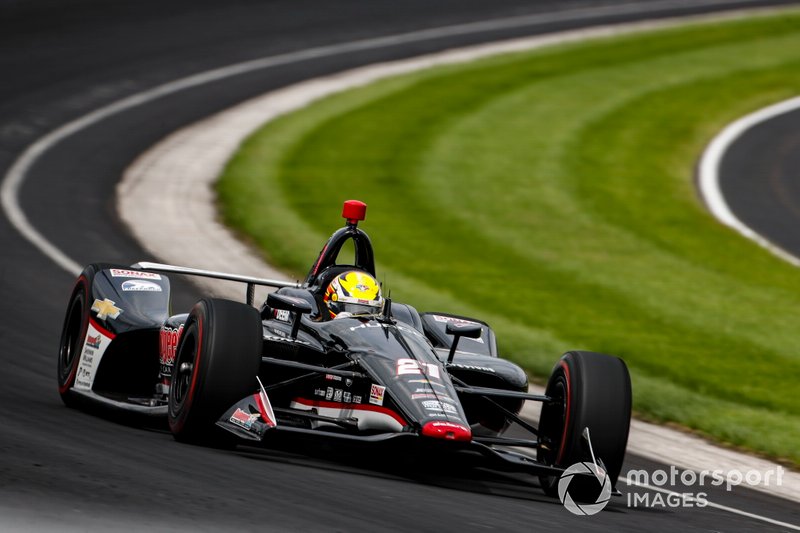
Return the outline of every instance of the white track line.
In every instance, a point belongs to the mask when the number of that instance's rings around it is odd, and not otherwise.
[[[719,172],[721,161],[730,147],[740,136],[757,125],[787,113],[800,109],[800,97],[796,97],[767,107],[745,116],[728,125],[718,136],[713,139],[702,156],[699,167],[698,186],[702,197],[713,215],[722,223],[732,228],[745,237],[755,242],[779,257],[795,266],[800,266],[800,258],[783,249],[755,231],[738,219],[730,209],[720,189]]]

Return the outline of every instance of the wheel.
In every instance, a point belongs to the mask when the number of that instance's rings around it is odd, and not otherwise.
[[[66,406],[73,407],[77,406],[78,400],[72,389],[74,385],[81,353],[88,329],[91,303],[91,288],[96,274],[104,269],[118,267],[118,265],[104,264],[89,264],[80,274],[71,295],[67,308],[61,334],[57,365],[57,377],[59,393]]]
[[[174,437],[177,441],[201,444],[215,444],[226,434],[214,425],[224,412],[241,399],[254,392],[257,387],[256,377],[260,367],[262,343],[262,328],[260,316],[256,309],[245,304],[219,299],[203,299],[194,306],[186,322],[177,348],[174,369],[174,375],[170,388],[168,407],[168,422]]]
[[[547,385],[546,394],[552,400],[543,405],[539,423],[539,441],[538,459],[545,464],[566,467],[579,462],[592,460],[589,447],[582,435],[585,428],[589,428],[590,439],[595,458],[603,462],[610,482],[614,487],[621,470],[626,448],[631,416],[631,386],[629,372],[624,362],[616,357],[590,352],[575,351],[564,354],[554,368]],[[544,492],[555,497],[559,477],[543,475],[540,479]]]
[[[81,350],[87,331],[89,320],[87,304],[89,296],[89,284],[87,278],[82,274],[77,281],[68,305],[62,330],[59,349],[57,374],[59,393],[65,405],[72,407],[76,406],[75,395],[71,389],[74,384]]]

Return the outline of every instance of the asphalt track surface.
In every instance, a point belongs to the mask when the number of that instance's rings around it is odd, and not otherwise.
[[[719,168],[720,189],[730,209],[740,221],[760,235],[796,257],[800,257],[800,176],[800,109],[765,121],[748,130],[731,144],[721,160]]]
[[[351,531],[356,530],[644,530],[765,531],[771,525],[714,508],[628,508],[623,497],[594,517],[572,517],[557,501],[545,497],[530,477],[494,473],[453,462],[414,465],[394,451],[375,461],[319,446],[261,450],[241,447],[233,452],[177,444],[165,430],[65,408],[56,394],[55,362],[60,326],[74,278],[44,256],[0,216],[0,360],[0,531],[189,530]],[[225,1],[0,1],[0,174],[4,174],[26,147],[60,125],[124,97],[185,76],[250,59],[320,46],[469,22],[567,10],[616,2],[496,0],[386,1]],[[297,81],[377,61],[401,58],[461,45],[597,24],[765,4],[761,2],[721,2],[709,8],[687,0],[652,11],[618,15],[607,9],[567,20],[428,39],[284,65],[211,83],[120,113],[65,140],[43,154],[29,173],[21,195],[22,207],[37,230],[80,264],[101,260],[126,264],[150,258],[128,234],[114,213],[114,186],[130,160],[171,131],[242,100]],[[711,501],[794,524],[800,522],[796,504],[742,489],[708,491]],[[189,284],[177,285],[173,308],[186,309],[198,296]],[[631,456],[623,469],[664,467]]]

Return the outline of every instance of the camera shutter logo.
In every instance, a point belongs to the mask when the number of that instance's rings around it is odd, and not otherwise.
[[[558,490],[558,494],[561,502],[567,510],[576,515],[585,515],[590,516],[598,513],[608,504],[611,494],[611,484],[607,474],[603,468],[587,462],[576,463],[567,468],[559,479]],[[576,503],[568,491],[571,480],[576,475],[591,475],[595,476],[601,487],[599,495],[594,503]]]

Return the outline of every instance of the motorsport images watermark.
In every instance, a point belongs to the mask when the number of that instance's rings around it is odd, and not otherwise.
[[[707,507],[707,493],[699,488],[724,486],[726,491],[732,491],[735,486],[782,486],[785,469],[781,466],[763,471],[755,470],[721,469],[696,471],[679,469],[671,465],[669,470],[657,469],[652,471],[640,470],[630,470],[626,475],[628,485],[646,488],[664,489],[663,491],[627,492],[626,499],[627,506],[631,508],[643,507],[652,508]],[[590,516],[596,514],[603,510],[610,500],[611,484],[605,471],[599,466],[589,462],[575,463],[566,469],[559,480],[558,489],[559,498],[566,509],[575,515]],[[586,493],[586,485],[584,481],[579,498],[569,492],[575,477],[580,477],[585,481],[593,478],[597,481],[590,497]]]
[[[659,508],[694,507],[707,507],[707,492],[696,488],[724,486],[726,491],[731,492],[735,486],[782,486],[785,469],[780,466],[763,471],[752,469],[742,471],[738,469],[725,470],[721,469],[696,471],[690,470],[681,470],[671,465],[669,471],[658,469],[651,472],[644,470],[630,470],[627,475],[628,484],[644,487],[670,487],[668,493],[656,492],[635,493],[627,492],[627,507],[655,507]]]

